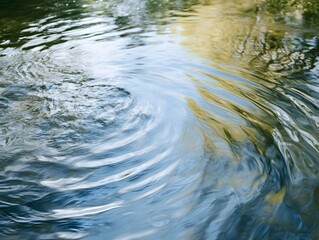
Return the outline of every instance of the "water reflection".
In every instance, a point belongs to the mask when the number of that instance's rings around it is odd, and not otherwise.
[[[313,114],[317,109],[313,89],[318,86],[313,80],[313,68],[317,65],[318,39],[313,28],[304,29],[305,24],[298,13],[278,19],[268,13],[267,4],[253,4],[248,1],[240,5],[230,5],[217,1],[210,6],[194,6],[193,20],[177,23],[176,27],[182,36],[186,36],[183,44],[190,47],[192,52],[212,60],[211,66],[231,73],[231,75],[217,73],[213,68],[204,68],[196,69],[196,74],[193,79],[204,102],[195,102],[190,99],[190,107],[199,120],[204,124],[205,132],[210,131],[209,136],[215,136],[208,145],[213,157],[219,150],[222,157],[229,155],[230,159],[245,160],[244,164],[250,166],[252,170],[259,169],[256,175],[259,183],[263,185],[257,198],[246,204],[228,220],[235,219],[223,227],[224,233],[218,236],[228,239],[236,238],[245,239],[262,234],[260,238],[297,238],[297,236],[317,236],[316,225],[310,220],[316,217],[309,212],[314,211],[314,199],[312,193],[317,177],[318,162],[314,160],[318,154],[318,123]],[[263,164],[262,168],[252,165],[247,158],[248,154],[237,154],[246,148],[246,142],[250,143],[249,153],[253,153],[252,158]],[[209,227],[215,220],[211,218],[204,232],[214,231]],[[246,183],[239,186],[233,183],[234,189],[240,189],[250,185]],[[304,194],[308,197],[303,198],[296,197]],[[240,172],[233,170],[234,177]],[[255,179],[250,180],[250,184],[254,183]],[[307,203],[305,208],[305,198]],[[237,178],[233,181],[238,182]]]
[[[0,133],[1,236],[7,239],[141,239],[173,238],[178,239],[270,239],[318,238],[318,142],[318,40],[313,11],[288,5],[275,6],[272,1],[139,1],[121,0],[99,1],[29,1],[23,4],[19,1],[1,2],[0,21],[3,27],[0,33]]]

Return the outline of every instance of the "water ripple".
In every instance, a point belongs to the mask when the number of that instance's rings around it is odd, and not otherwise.
[[[0,3],[0,69],[0,237],[7,239],[254,239],[283,239],[318,238],[318,196],[319,152],[318,45],[317,28],[301,10],[291,11],[287,9],[277,12],[268,1],[257,2],[245,1],[144,1],[121,0],[99,1],[29,1],[23,4],[14,0],[10,3]]]

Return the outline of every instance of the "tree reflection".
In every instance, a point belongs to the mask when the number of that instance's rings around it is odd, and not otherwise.
[[[317,3],[308,3],[284,1],[263,1],[258,3],[250,1],[230,1],[224,2],[216,0],[207,5],[195,5],[193,11],[188,17],[174,25],[176,32],[184,37],[183,43],[191,52],[211,61],[211,66],[227,73],[221,77],[212,67],[197,71],[193,80],[203,101],[188,100],[190,108],[201,123],[201,128],[209,134],[204,136],[207,150],[214,157],[222,159],[221,156],[237,159],[237,163],[244,160],[248,166],[247,152],[251,153],[253,158],[263,162],[267,180],[263,180],[263,173],[259,172],[257,176],[258,182],[264,184],[259,196],[241,207],[224,226],[225,231],[219,238],[231,239],[236,237],[240,239],[258,238],[265,239],[279,238],[284,235],[293,238],[309,235],[318,238],[318,224],[309,219],[318,219],[318,209],[314,195],[318,190],[317,178],[319,170],[319,163],[317,159],[319,142],[317,117],[319,110],[316,105],[318,96],[317,70],[319,46],[314,16],[317,16]],[[200,232],[208,233],[214,220],[212,218]],[[304,194],[308,197],[300,198],[296,197]],[[234,182],[238,173],[234,171]],[[246,155],[240,153],[246,149]],[[211,177],[209,173],[206,182]],[[241,188],[236,184],[236,190]],[[246,143],[251,143],[249,148]]]
[[[293,10],[282,12],[267,2],[257,4],[248,0],[246,1],[230,1],[226,2],[216,1],[212,1],[209,6],[197,5],[193,9],[196,13],[196,21],[185,21],[181,23],[182,27],[181,34],[187,37],[184,44],[191,47],[193,52],[220,64],[240,65],[245,68],[249,69],[253,66],[263,72],[268,71],[269,73],[280,72],[285,75],[289,75],[300,70],[304,70],[311,69],[316,60],[316,52],[318,52],[318,42],[316,34],[316,27],[309,22],[305,17],[309,12],[305,10]],[[277,14],[272,14],[272,12],[278,10]]]

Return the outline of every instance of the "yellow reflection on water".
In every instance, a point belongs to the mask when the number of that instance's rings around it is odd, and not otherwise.
[[[191,99],[187,99],[188,104],[190,108],[198,119],[204,123],[209,127],[214,130],[214,131],[220,138],[231,141],[240,141],[246,138],[247,137],[247,133],[242,128],[238,128],[233,122],[228,120],[223,117],[216,115],[214,115],[201,106],[193,100]],[[254,129],[244,129],[250,131],[252,135],[254,135],[253,133]]]
[[[205,5],[201,4],[193,6],[192,12],[176,21],[172,26],[174,33],[185,38],[181,43],[188,48],[193,53],[220,65],[228,65],[239,66],[246,69],[250,69],[253,65],[258,65],[259,70],[271,74],[290,67],[296,60],[290,58],[291,50],[281,40],[295,34],[301,34],[302,30],[302,25],[303,17],[301,10],[292,10],[281,13],[277,16],[270,14],[269,6],[266,1],[236,0],[220,1],[222,0],[213,0]],[[297,58],[303,58],[302,53],[296,53]],[[279,22],[278,18],[283,19]]]
[[[175,27],[178,29],[183,29],[178,33],[185,37],[183,45],[190,47],[191,51],[204,58],[227,63],[232,59],[234,53],[240,53],[240,52],[244,46],[241,46],[245,40],[244,37],[251,37],[252,31],[256,24],[256,13],[255,15],[257,4],[253,1],[246,0],[242,1],[211,1],[211,5],[198,5],[193,8],[195,14],[176,23]]]
[[[283,200],[286,192],[285,188],[282,188],[281,190],[275,193],[272,193],[272,192],[266,195],[265,199],[266,201],[267,202],[272,205],[277,205],[281,203],[282,203]]]

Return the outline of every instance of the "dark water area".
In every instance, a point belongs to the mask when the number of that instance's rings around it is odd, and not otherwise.
[[[289,1],[209,0],[76,0],[0,0],[0,239],[91,239],[319,239],[319,5],[314,1],[290,5]]]

